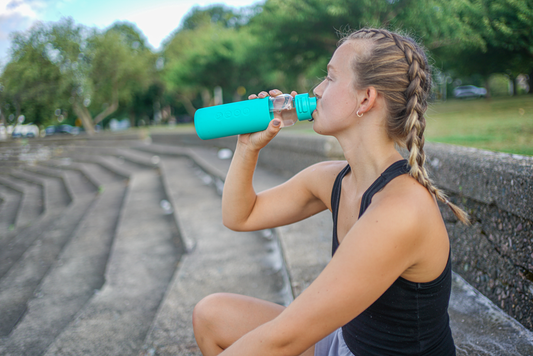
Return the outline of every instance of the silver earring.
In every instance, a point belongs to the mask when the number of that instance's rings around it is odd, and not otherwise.
[[[363,117],[363,113],[361,114],[359,114],[359,109],[356,113],[357,116],[359,117]]]

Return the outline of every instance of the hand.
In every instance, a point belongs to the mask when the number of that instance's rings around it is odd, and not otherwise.
[[[281,120],[275,117],[269,124],[266,130],[259,132],[248,134],[243,134],[239,135],[239,142],[244,144],[255,150],[259,150],[266,146],[273,138],[277,135],[281,128]],[[261,99],[270,96],[275,97],[282,94],[281,90],[275,89],[268,91],[268,93],[265,91],[260,92],[258,95],[252,94],[247,98],[251,100],[259,98]],[[292,91],[291,94],[293,97],[297,95],[297,91]]]

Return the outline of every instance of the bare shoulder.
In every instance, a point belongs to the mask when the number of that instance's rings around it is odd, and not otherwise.
[[[309,190],[326,205],[329,210],[331,210],[330,202],[332,189],[336,178],[338,175],[347,165],[347,161],[323,161],[310,166],[299,173],[295,178],[304,181]]]
[[[407,174],[405,174],[394,179],[386,186],[380,194],[376,194],[371,205],[378,206],[382,205],[395,210],[404,218],[412,219],[419,222],[415,225],[420,225],[420,219],[427,218],[433,214],[441,215],[435,199],[427,189],[416,180]]]

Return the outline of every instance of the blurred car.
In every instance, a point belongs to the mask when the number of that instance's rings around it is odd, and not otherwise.
[[[466,86],[461,86],[454,88],[453,93],[455,98],[465,98],[478,97],[482,97],[486,96],[487,92],[485,88],[482,88],[471,85],[464,85]]]
[[[57,134],[63,134],[78,135],[80,132],[80,128],[66,124],[62,124],[64,125],[54,126],[49,126],[45,128],[45,132],[46,136]]]
[[[38,136],[39,132],[39,128],[35,125],[31,124],[26,124],[28,125],[16,125],[11,134],[12,137],[15,138],[21,137],[28,138],[33,138]]]

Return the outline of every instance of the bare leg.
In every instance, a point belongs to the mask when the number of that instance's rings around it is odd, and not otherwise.
[[[212,356],[217,355],[245,334],[259,326],[277,317],[285,308],[277,304],[251,297],[234,294],[222,293],[217,293],[209,296],[201,300],[196,306],[193,313],[193,326],[196,340],[204,356]],[[302,355],[312,356],[314,352],[314,346]]]

